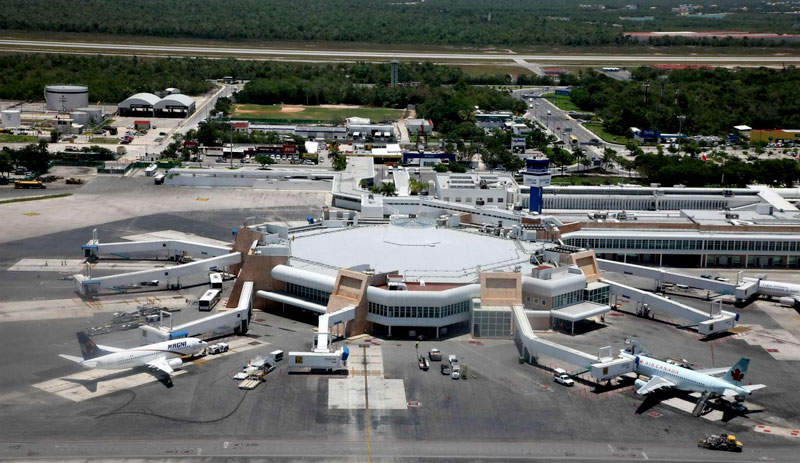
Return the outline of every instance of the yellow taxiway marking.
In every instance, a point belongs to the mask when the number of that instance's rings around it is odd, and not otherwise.
[[[34,212],[28,212],[23,214],[23,215],[30,216],[37,216],[41,214]]]
[[[210,199],[206,197],[199,197],[195,199],[197,200],[195,201],[207,201]]]

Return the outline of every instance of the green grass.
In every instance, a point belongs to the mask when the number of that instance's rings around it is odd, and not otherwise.
[[[557,107],[562,110],[567,111],[580,111],[580,109],[573,103],[568,95],[557,95],[553,93],[541,95],[545,98],[552,103]]]
[[[604,128],[601,123],[592,122],[588,122],[583,124],[584,127],[592,132],[605,142],[619,144],[623,145],[630,141],[633,141],[633,139],[625,136],[614,135],[607,132]]]
[[[92,138],[88,141],[91,143],[104,144],[118,144],[120,140],[116,138],[107,138],[99,137],[97,138]]]
[[[4,134],[0,134],[0,143],[34,143],[38,142],[39,138],[35,136],[17,135]]]
[[[609,185],[613,185],[621,183],[641,183],[634,178],[618,176],[589,176],[583,175],[581,176],[571,176],[553,177],[551,183],[557,185],[595,186]]]
[[[259,105],[248,104],[244,105],[237,105],[230,118],[241,118],[255,120],[264,120],[285,121],[289,120],[300,121],[342,121],[349,117],[357,117],[368,118],[373,121],[394,120],[402,118],[404,110],[366,107],[348,108],[332,108],[313,106],[304,106],[302,111],[296,112],[282,112],[280,106],[272,105]]]
[[[18,198],[0,201],[0,204],[14,203],[19,202],[24,202],[40,200],[58,198],[70,196],[73,194],[69,193],[65,193],[63,194],[59,194],[42,196],[28,197]]]

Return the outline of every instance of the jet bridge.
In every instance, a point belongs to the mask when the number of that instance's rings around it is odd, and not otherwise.
[[[707,290],[720,294],[734,295],[738,301],[744,301],[757,294],[757,287],[747,282],[738,285],[733,283],[725,282],[682,274],[661,269],[601,259],[597,259],[598,266],[601,270],[651,279],[659,282],[659,286],[664,283],[669,283]]]
[[[710,309],[706,311],[694,308],[689,306],[655,294],[605,279],[600,280],[610,286],[610,295],[619,300],[620,298],[637,302],[639,310],[643,309],[660,311],[675,317],[687,320],[697,325],[698,333],[708,336],[724,332],[735,327],[739,318],[739,314],[722,310],[715,304],[711,304]]]
[[[356,306],[349,306],[336,311],[320,315],[318,322],[318,328],[314,336],[311,352],[288,352],[289,363],[288,368],[291,370],[304,369],[333,371],[342,369],[347,367],[347,360],[349,356],[349,349],[346,345],[336,351],[331,350],[332,338],[330,330],[332,326],[350,321],[355,319]]]
[[[590,354],[537,337],[531,328],[526,311],[521,305],[514,305],[512,308],[514,320],[515,334],[515,340],[522,356],[527,360],[535,362],[541,354],[572,364],[582,369],[587,369],[595,380],[607,380],[624,374],[633,371],[634,365],[632,360],[619,357],[615,358],[610,355],[611,351],[610,347],[603,348],[595,355]]]
[[[191,255],[198,258],[216,257],[231,253],[231,248],[227,247],[180,240],[160,240],[101,243],[98,238],[94,238],[82,246],[86,257],[95,257],[106,254],[126,256],[133,253],[165,253],[165,257],[170,258],[177,256]]]
[[[181,277],[199,273],[207,272],[240,263],[242,253],[236,252],[207,259],[169,267],[127,273],[94,278],[80,274],[74,275],[74,281],[79,292],[84,295],[97,294],[106,290],[115,291],[125,291],[129,286],[142,284],[141,282],[160,281],[164,280],[168,286],[174,280],[179,286]]]

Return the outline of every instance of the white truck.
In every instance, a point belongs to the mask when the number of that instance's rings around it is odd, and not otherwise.
[[[560,368],[556,368],[554,371],[554,381],[568,387],[574,386],[574,382],[569,376],[566,371]]]
[[[321,370],[331,372],[347,368],[347,359],[349,356],[349,348],[345,346],[334,352],[288,352],[289,363],[287,367],[291,370],[305,369],[316,370]]]

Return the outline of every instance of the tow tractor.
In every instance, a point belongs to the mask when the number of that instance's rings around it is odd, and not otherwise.
[[[424,356],[420,356],[418,360],[418,364],[420,369],[426,371],[429,369],[429,364],[428,360]]]
[[[734,452],[742,452],[743,444],[739,441],[737,441],[735,436],[731,434],[723,434],[719,435],[707,435],[698,442],[698,446],[704,448],[715,450],[729,451]]]

